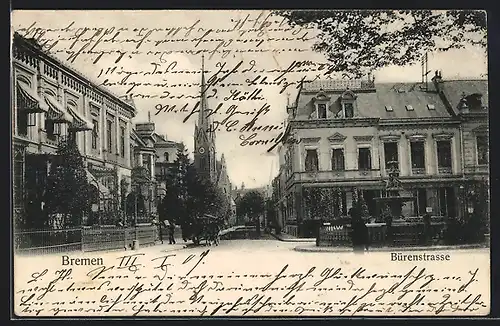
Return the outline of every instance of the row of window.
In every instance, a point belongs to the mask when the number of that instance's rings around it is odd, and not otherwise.
[[[354,116],[354,104],[351,102],[344,102],[346,103],[342,103],[342,116],[345,118],[353,118]],[[326,119],[328,118],[327,111],[327,104],[325,103],[320,103],[318,104],[317,105],[317,113],[318,119]]]
[[[107,120],[106,129],[107,146],[106,149],[108,153],[113,153],[113,123],[111,120]],[[91,147],[95,150],[98,148],[99,140],[99,124],[97,118],[92,120],[94,128],[92,131]],[[126,131],[126,128],[120,125],[119,148],[119,153],[122,158],[126,157],[125,156]]]
[[[436,143],[437,159],[438,167],[451,173],[452,161],[451,140],[438,140]],[[425,170],[425,142],[410,142],[410,147],[411,165],[412,169],[420,169],[423,174]],[[384,146],[385,165],[387,169],[393,163],[399,164],[398,142],[386,142]],[[477,160],[479,165],[488,164],[488,142],[486,136],[477,136]],[[305,172],[314,172],[319,170],[319,161],[317,149],[306,149],[305,156]],[[369,147],[363,147],[358,149],[358,170],[368,170],[372,169],[371,150]],[[333,171],[345,171],[345,157],[343,148],[335,148],[332,150],[331,165]]]
[[[350,102],[343,102],[342,105],[342,118],[354,118],[354,103]],[[325,103],[317,103],[317,115],[318,119],[327,119],[328,115],[327,104]],[[387,105],[384,109],[388,112],[393,112],[393,106]],[[405,105],[405,109],[408,111],[414,111],[413,105]],[[435,110],[435,107],[432,103],[427,105],[428,110]]]
[[[29,114],[24,110],[17,110],[17,114],[16,118],[17,124],[17,131],[20,136],[28,136],[28,127],[34,125],[29,123]],[[45,118],[45,131],[47,139],[55,141],[57,136],[61,134],[62,125],[57,123],[46,115]],[[110,153],[114,153],[113,146],[113,122],[108,119],[106,128],[107,142],[106,150]],[[94,150],[98,148],[99,140],[99,124],[97,118],[92,120],[94,128],[92,131],[92,135],[91,146]],[[119,153],[123,159],[125,156],[126,129],[122,125],[120,128],[120,135],[119,139],[120,145]]]

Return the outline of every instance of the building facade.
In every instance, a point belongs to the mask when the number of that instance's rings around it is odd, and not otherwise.
[[[120,98],[106,90],[99,87],[82,75],[45,52],[34,41],[24,38],[16,33],[13,40],[12,71],[12,114],[14,197],[14,217],[25,221],[44,213],[44,195],[47,177],[60,140],[72,135],[84,160],[88,180],[97,195],[92,200],[92,213],[111,211],[119,206],[122,180],[130,179],[131,172],[130,147],[131,120],[137,113],[131,98]]]
[[[161,192],[160,195],[165,193],[166,189],[166,183],[169,176],[169,172],[177,158],[178,152],[182,147],[182,144],[168,139],[166,135],[160,135],[155,133],[155,146],[156,154],[155,173],[159,191]]]
[[[365,80],[337,81],[333,80],[304,83],[294,104],[287,108],[290,136],[295,141],[288,141],[279,148],[280,166],[278,175],[273,182],[277,206],[278,218],[284,229],[304,235],[300,225],[310,221],[346,216],[352,206],[353,196],[363,196],[371,216],[376,216],[380,212],[375,198],[385,196],[384,190],[390,165],[398,167],[404,190],[400,195],[415,198],[403,207],[402,216],[422,216],[426,212],[436,216],[462,217],[464,212],[460,205],[464,182],[469,178],[487,178],[488,161],[487,144],[488,117],[487,104],[487,80],[465,81],[444,81],[438,72],[430,84],[412,83],[377,83],[372,79]]]

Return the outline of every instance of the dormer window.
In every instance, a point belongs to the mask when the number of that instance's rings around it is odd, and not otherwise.
[[[412,105],[406,105],[406,110],[409,111],[414,111],[414,109]]]
[[[355,106],[356,96],[352,91],[348,90],[347,90],[341,95],[340,99],[342,107],[343,115],[344,118],[353,118],[354,116]]]
[[[476,110],[482,108],[482,94],[476,93],[469,95],[465,98],[468,105],[470,109]]]
[[[326,119],[327,117],[327,107],[325,103],[321,103],[317,105],[317,111],[318,119]]]
[[[343,103],[343,107],[344,115],[345,118],[353,118],[354,114],[354,104],[351,102],[345,102],[347,103]]]
[[[435,106],[432,104],[428,104],[427,106],[428,110],[435,110]]]
[[[386,111],[389,112],[393,112],[393,110],[392,106],[388,105],[386,105],[385,108]]]
[[[316,118],[319,119],[327,119],[328,117],[328,106],[330,99],[330,97],[326,95],[324,91],[321,89],[316,95],[313,99],[314,102],[316,107]]]

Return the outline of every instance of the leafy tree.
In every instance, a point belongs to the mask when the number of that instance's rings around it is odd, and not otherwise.
[[[57,151],[57,155],[55,161],[51,167],[50,173],[47,179],[47,188],[45,198],[45,207],[48,214],[47,226],[53,226],[57,228],[76,226],[81,225],[83,216],[89,211],[89,205],[88,182],[82,156],[80,154],[75,143],[70,139],[62,140]]]
[[[269,198],[265,200],[265,207],[268,225],[269,223],[271,227],[276,227],[278,222],[277,220],[276,207],[275,209],[276,203],[276,202],[274,198]]]
[[[170,169],[166,187],[166,195],[160,205],[159,209],[160,221],[167,219],[177,224],[185,224],[204,214],[209,214],[221,217],[226,217],[230,208],[220,189],[210,181],[200,177],[194,165],[190,160],[184,144],[178,149],[177,157],[172,168]]]
[[[187,183],[188,179],[188,171],[191,165],[190,158],[189,160],[187,149],[182,142],[179,148],[178,148],[176,160],[174,162],[173,166],[169,171],[166,186],[166,195],[162,201],[159,208],[159,217],[161,221],[168,220],[180,225],[188,219],[187,208],[186,204],[189,196]]]
[[[370,216],[369,210],[365,198],[364,200],[363,194],[360,190],[359,192],[358,199],[358,204],[361,215],[362,218],[366,218]]]
[[[229,198],[224,194],[222,189],[218,187],[215,187],[216,196],[215,203],[216,211],[215,215],[221,218],[227,223],[229,222],[229,219],[231,215],[231,207],[230,196]]]
[[[447,51],[451,49],[462,48],[467,45],[473,45],[481,47],[486,50],[487,39],[486,30],[486,12],[471,10],[451,10],[443,11],[421,10],[284,10],[273,13],[284,17],[291,26],[313,27],[319,30],[318,41],[313,45],[313,50],[325,54],[329,62],[327,73],[334,72],[340,72],[347,76],[358,78],[375,69],[390,65],[402,66],[417,63],[425,52],[434,51]]]
[[[260,231],[259,215],[260,217],[263,213],[264,215],[265,207],[264,199],[261,193],[253,190],[248,192],[242,197],[238,203],[238,213],[241,216],[246,216],[250,218],[250,220],[256,223],[258,234]]]

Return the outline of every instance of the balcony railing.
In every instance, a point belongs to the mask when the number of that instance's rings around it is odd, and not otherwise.
[[[475,166],[466,166],[465,169],[465,174],[488,174],[489,172],[489,166],[487,165],[479,165]]]
[[[426,173],[426,172],[425,168],[412,168],[412,175],[425,175]]]
[[[443,174],[448,175],[452,174],[452,168],[450,167],[438,167],[438,174],[442,175]]]
[[[355,170],[333,171],[327,171],[305,172],[296,172],[294,175],[294,181],[318,181],[341,180],[367,180],[381,178],[380,169],[373,169],[371,170]]]

